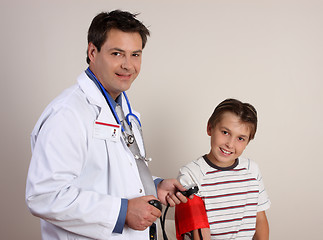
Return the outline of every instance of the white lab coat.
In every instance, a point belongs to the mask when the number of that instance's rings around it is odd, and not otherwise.
[[[78,83],[66,90],[50,103],[41,116],[31,134],[32,156],[27,179],[26,192],[26,202],[32,214],[41,218],[42,238],[46,240],[53,239],[118,239],[141,240],[148,239],[148,228],[144,231],[136,231],[125,226],[122,234],[112,233],[118,217],[122,198],[129,199],[145,195],[134,157],[121,138],[113,140],[109,137],[112,129],[107,126],[99,128],[103,136],[96,137],[94,133],[95,120],[105,123],[116,124],[115,119],[110,110],[105,99],[93,81],[83,72],[78,79]],[[135,134],[142,153],[144,151],[143,143],[140,135],[136,129]],[[127,104],[123,98],[123,109],[126,115],[128,113]]]

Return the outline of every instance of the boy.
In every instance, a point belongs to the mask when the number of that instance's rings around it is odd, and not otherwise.
[[[249,142],[254,138],[257,127],[257,113],[254,107],[247,103],[243,103],[235,99],[226,99],[217,106],[209,120],[207,126],[207,132],[211,139],[211,148],[210,152],[197,160],[190,163],[180,169],[179,178],[184,187],[188,188],[192,185],[198,185],[199,191],[197,195],[187,203],[178,205],[175,212],[176,226],[178,239],[183,239],[184,235],[194,239],[250,239],[265,240],[269,239],[269,228],[267,218],[265,212],[270,206],[270,201],[265,190],[261,175],[257,165],[252,161],[248,159],[240,157]],[[203,217],[198,220],[195,217],[202,207],[205,216],[203,225]],[[192,217],[188,222],[188,217]],[[192,212],[191,216],[187,213]]]

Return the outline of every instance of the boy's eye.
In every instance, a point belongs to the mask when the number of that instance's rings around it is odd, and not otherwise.
[[[246,140],[242,137],[237,138],[240,140],[238,141],[244,141]]]
[[[226,131],[222,131],[224,135],[228,135],[228,132]]]

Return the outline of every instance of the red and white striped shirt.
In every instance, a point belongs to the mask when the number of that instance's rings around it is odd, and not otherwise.
[[[190,163],[180,169],[179,178],[184,187],[194,184],[198,184],[199,190],[198,195],[204,200],[205,208],[210,226],[211,234],[211,238],[216,240],[239,239],[243,240],[252,239],[255,232],[256,218],[257,212],[267,210],[270,206],[270,201],[265,190],[261,174],[259,169],[256,163],[248,159],[242,158],[237,159],[231,167],[223,168],[216,166],[204,156]]]

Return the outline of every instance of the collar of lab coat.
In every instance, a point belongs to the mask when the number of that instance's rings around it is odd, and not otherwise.
[[[81,72],[83,73],[78,77],[78,83],[81,89],[85,94],[86,95],[88,100],[91,104],[99,106],[101,108],[108,107],[108,106],[104,97],[93,81],[89,78],[85,72]]]
[[[99,114],[96,120],[101,122],[108,123],[117,124],[117,122],[114,117],[103,95],[93,81],[89,78],[85,72],[83,72],[78,78],[78,83],[82,91],[83,91],[87,98],[90,104],[97,106],[99,109]]]
[[[101,92],[94,82],[89,78],[85,72],[82,72],[80,76],[78,78],[78,83],[82,91],[83,91],[87,98],[90,104],[92,104],[98,106],[100,110],[100,113],[97,119],[98,121],[102,121],[108,123],[117,123],[117,122],[114,117],[106,101],[106,100]],[[129,114],[129,109],[127,108],[127,104],[122,104],[125,103],[125,99],[123,95],[121,95],[121,99],[122,103],[121,105],[125,114]]]

